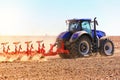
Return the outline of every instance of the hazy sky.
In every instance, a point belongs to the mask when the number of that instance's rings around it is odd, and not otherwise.
[[[120,0],[0,0],[0,35],[46,35],[44,34],[53,35],[57,35],[63,31],[67,30],[65,20],[69,19],[78,18],[92,18],[97,17],[98,23],[99,21],[99,25],[97,28],[104,31],[109,35],[120,35],[120,24],[119,26],[120,20]]]

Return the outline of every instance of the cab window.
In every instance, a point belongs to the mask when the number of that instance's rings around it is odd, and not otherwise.
[[[84,30],[90,34],[91,34],[91,30],[90,23],[88,21],[84,21],[81,23],[82,29],[83,30]]]

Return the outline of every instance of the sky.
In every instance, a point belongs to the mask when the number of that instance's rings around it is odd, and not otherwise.
[[[97,28],[98,29],[106,32],[107,35],[120,35],[120,29],[119,31],[120,24],[119,26],[120,20],[120,0],[0,0],[0,35],[57,35],[64,31],[68,30],[67,29],[66,25],[65,20],[70,19],[77,18],[90,18],[93,20],[94,17],[98,17],[97,18],[99,25]]]

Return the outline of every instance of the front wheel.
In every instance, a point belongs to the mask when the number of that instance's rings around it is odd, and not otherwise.
[[[106,56],[112,56],[114,53],[114,45],[112,41],[108,39],[106,40],[101,40],[100,43],[100,54]]]

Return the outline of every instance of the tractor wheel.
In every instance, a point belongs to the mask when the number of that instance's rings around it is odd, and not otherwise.
[[[114,53],[114,45],[112,41],[108,39],[106,40],[101,40],[100,43],[100,54],[104,56],[112,56]]]
[[[64,53],[60,53],[59,56],[64,59],[69,59],[70,57],[70,55]]]
[[[76,42],[72,44],[72,47],[70,51],[71,53],[76,55],[78,57],[90,56],[92,43],[89,37],[87,36],[81,36]]]

